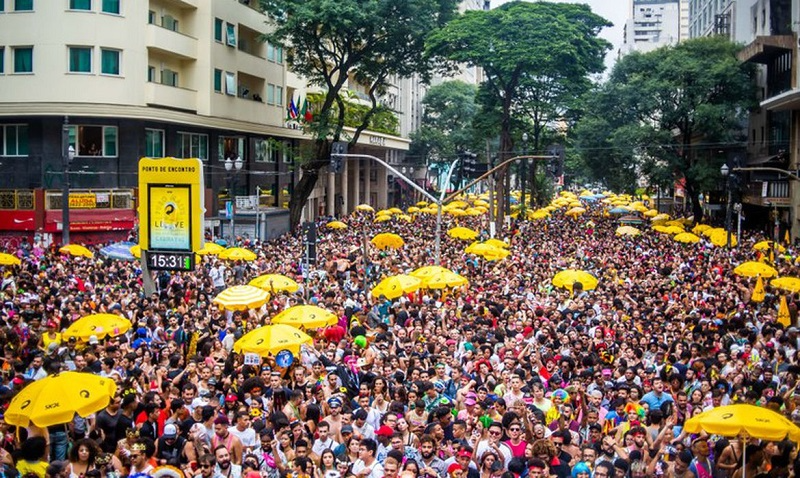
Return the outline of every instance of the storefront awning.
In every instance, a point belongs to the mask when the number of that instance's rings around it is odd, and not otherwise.
[[[761,102],[760,105],[764,109],[772,111],[780,111],[800,109],[800,89],[795,88],[785,92],[771,97]]]

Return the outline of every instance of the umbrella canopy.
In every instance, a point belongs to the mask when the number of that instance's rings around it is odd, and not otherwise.
[[[619,206],[614,208],[609,211],[610,214],[620,215],[627,214],[631,212],[631,210],[625,207],[624,207]]]
[[[389,299],[396,299],[408,293],[417,291],[421,286],[422,280],[411,275],[399,274],[400,275],[391,276],[384,279],[375,287],[372,289],[371,294],[374,297],[378,297],[383,296]]]
[[[766,278],[770,278],[779,276],[777,270],[767,264],[753,261],[749,261],[741,264],[734,269],[734,274],[747,277],[755,277],[760,276]]]
[[[126,318],[112,314],[101,313],[89,315],[81,318],[72,323],[63,334],[63,337],[67,339],[74,337],[83,342],[88,342],[92,336],[100,340],[108,336],[115,337],[126,333],[132,326],[131,322]]]
[[[428,289],[440,289],[465,286],[469,284],[468,279],[454,272],[447,270],[443,271],[437,272],[422,279],[421,288]]]
[[[374,208],[366,204],[361,204],[357,206],[356,205],[356,210],[360,211],[369,212],[374,212]]]
[[[505,242],[495,238],[491,238],[483,242],[485,244],[496,247],[497,248],[501,248],[505,249],[509,248],[509,244]]]
[[[132,255],[136,258],[139,259],[141,256],[141,246],[137,244],[132,246],[131,246],[129,250]]]
[[[331,221],[325,226],[331,229],[347,229],[348,225],[341,221]]]
[[[225,248],[215,243],[211,242],[205,242],[203,247],[195,253],[202,255],[218,255],[224,251],[225,251]]]
[[[385,222],[391,220],[391,216],[386,214],[381,214],[376,216],[375,217],[374,222]]]
[[[292,279],[280,274],[265,274],[257,277],[250,281],[249,285],[262,289],[269,292],[281,292],[285,291],[290,293],[295,292],[299,289],[299,285]]]
[[[480,256],[489,261],[504,259],[510,254],[508,250],[484,243],[473,243],[465,249],[466,253]]]
[[[684,232],[682,233],[676,234],[673,238],[675,241],[688,244],[693,244],[699,242],[700,240],[699,236],[696,235],[689,232]]]
[[[655,226],[652,228],[658,232],[674,235],[684,232],[684,230],[682,227],[672,226]]]
[[[723,247],[727,246],[728,232],[724,230],[715,230],[709,237],[709,239],[715,246],[719,247]],[[730,240],[731,248],[735,246],[739,243],[735,234],[730,234]]]
[[[269,297],[268,293],[260,288],[249,285],[237,285],[224,290],[214,298],[212,302],[224,309],[231,310],[243,310],[254,309],[260,307],[266,303]]]
[[[289,350],[293,355],[298,356],[301,344],[312,342],[312,338],[297,328],[284,324],[275,324],[260,327],[251,331],[234,343],[234,351],[238,353],[255,353],[261,356],[265,356],[270,354],[275,355],[284,350]]]
[[[769,283],[774,287],[792,293],[800,292],[800,278],[794,277],[789,277],[787,276],[774,279]]]
[[[733,404],[735,405],[720,406],[699,414],[687,420],[683,426],[688,433],[699,433],[703,430],[707,433],[730,437],[744,436],[750,438],[771,441],[781,441],[787,437],[794,442],[800,441],[800,428],[785,417],[767,408],[746,404]]]
[[[586,209],[582,207],[573,207],[564,213],[568,216],[573,216],[577,217],[577,216],[585,213]]]
[[[581,270],[567,269],[556,274],[552,279],[553,285],[571,290],[575,282],[580,282],[583,286],[583,290],[591,290],[596,288],[599,280],[589,273]]]
[[[774,241],[764,240],[766,241],[761,241],[755,244],[753,247],[754,250],[762,251],[766,251],[773,250],[777,247],[778,252],[785,252],[786,248],[779,244],[775,245]]]
[[[711,229],[711,226],[706,224],[698,224],[692,228],[692,232],[696,234],[700,234],[707,230]]]
[[[478,232],[468,228],[464,227],[455,227],[448,230],[447,234],[451,237],[456,239],[467,240],[474,240],[479,234]]]
[[[100,255],[110,259],[119,260],[133,260],[136,258],[131,251],[131,248],[137,244],[130,242],[120,242],[118,243],[114,243],[104,247],[99,251]]]
[[[395,207],[393,207],[388,209],[388,211],[392,214],[403,214],[403,211],[399,208]]]
[[[0,253],[0,265],[20,265],[21,263],[20,259],[10,254],[6,253]]]
[[[387,248],[398,249],[402,247],[405,244],[403,240],[399,235],[391,233],[382,233],[377,235],[371,239],[372,244],[376,246],[378,249],[382,250]]]
[[[615,234],[618,236],[637,236],[641,234],[641,231],[637,228],[630,226],[621,226],[616,229]]]
[[[41,428],[71,422],[75,414],[85,417],[106,408],[109,404],[117,389],[116,383],[111,379],[88,373],[74,372],[65,372],[49,376],[28,385],[13,398],[4,416],[7,423],[26,428],[32,423]]]
[[[416,206],[412,206],[407,209],[407,212],[411,214],[418,213],[420,212],[420,208]]]
[[[626,216],[624,216],[619,219],[619,222],[623,224],[644,224],[645,221],[644,221],[640,218],[636,216],[630,215]]]
[[[218,258],[226,260],[232,260],[253,261],[257,258],[256,254],[249,250],[243,248],[235,247],[226,249],[219,253]]]
[[[310,305],[298,305],[289,308],[281,312],[271,319],[272,324],[284,324],[299,328],[310,329],[315,329],[324,327],[334,325],[338,322],[338,318],[334,313],[316,306]]]
[[[409,275],[422,279],[425,279],[439,273],[452,273],[454,274],[451,270],[441,266],[432,265],[430,266],[424,266],[412,271]]]
[[[90,250],[85,247],[81,245],[75,244],[67,244],[69,245],[62,246],[59,250],[59,252],[73,256],[80,257],[93,258],[94,254]]]

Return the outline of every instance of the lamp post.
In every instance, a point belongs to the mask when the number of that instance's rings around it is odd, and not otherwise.
[[[234,161],[230,157],[225,160],[225,168],[228,173],[228,184],[229,198],[231,203],[230,220],[230,235],[231,243],[235,243],[235,195],[234,191],[236,186],[237,178],[239,172],[243,166],[243,162],[240,156],[237,155]]]
[[[527,175],[526,174],[527,159],[521,159],[521,183],[520,206],[520,214],[524,220],[527,217],[525,208],[526,206],[526,200],[525,196]],[[527,145],[529,137],[527,132],[523,132],[522,136],[523,148],[522,155],[525,156],[527,155]]]
[[[727,248],[731,247],[732,200],[732,192],[731,181],[732,177],[730,174],[730,170],[727,164],[723,164],[720,169],[721,174],[725,180],[725,187],[727,191],[726,214],[726,219],[725,226],[727,235],[726,244]]]
[[[62,131],[62,164],[63,168],[62,193],[62,244],[66,245],[70,243],[69,197],[70,181],[69,177],[71,164],[76,154],[75,148],[69,144],[69,132],[70,130],[68,117],[65,116]]]

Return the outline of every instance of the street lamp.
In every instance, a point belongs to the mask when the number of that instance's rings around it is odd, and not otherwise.
[[[727,191],[726,216],[726,221],[725,225],[727,236],[726,242],[727,248],[731,248],[731,233],[732,211],[732,184],[731,186],[732,175],[730,175],[730,169],[727,164],[723,164],[720,169],[721,174],[725,180],[725,187]]]
[[[521,184],[520,207],[520,214],[523,218],[527,218],[525,209],[526,201],[525,193],[526,189],[526,182],[527,178],[526,173],[527,159],[523,158],[521,162]],[[527,132],[523,132],[522,137],[523,144],[523,148],[522,155],[525,156],[527,155],[527,145],[529,137]],[[531,192],[533,192],[533,184],[531,187]]]
[[[230,157],[225,160],[225,168],[228,173],[227,179],[228,183],[229,199],[231,203],[230,218],[230,235],[231,243],[235,243],[235,195],[234,191],[235,189],[239,171],[243,168],[243,162],[240,156],[237,155],[234,161]]]
[[[65,116],[62,131],[62,164],[63,168],[62,195],[62,244],[66,245],[70,243],[69,195],[70,185],[69,177],[70,171],[70,166],[76,154],[75,148],[69,142],[69,132],[70,130],[68,117]]]

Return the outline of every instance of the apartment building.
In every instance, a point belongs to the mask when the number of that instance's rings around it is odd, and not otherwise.
[[[229,197],[249,197],[259,192],[261,207],[282,209],[300,175],[293,154],[306,138],[298,121],[287,120],[287,104],[304,102],[308,90],[305,81],[287,71],[283,49],[259,39],[267,30],[267,18],[255,8],[257,0],[0,0],[0,167],[5,174],[0,175],[0,232],[60,234],[65,141],[75,150],[69,174],[72,235],[100,238],[108,231],[126,231],[134,227],[138,159],[144,156],[200,157],[205,163],[207,225],[215,227]],[[389,199],[384,167],[373,165],[367,174],[355,164],[348,173],[334,178],[305,210],[307,220],[326,213],[345,214],[361,201],[384,207]],[[401,136],[364,132],[358,151],[397,160],[409,146]],[[358,190],[361,183],[363,193],[348,196],[336,210],[328,206],[342,190]],[[243,166],[233,182],[224,161],[237,158]]]
[[[679,0],[633,0],[631,16],[626,22],[624,33],[624,41],[621,51],[623,55],[635,51],[645,53],[661,47],[677,44],[680,40],[681,28],[681,13]]]

